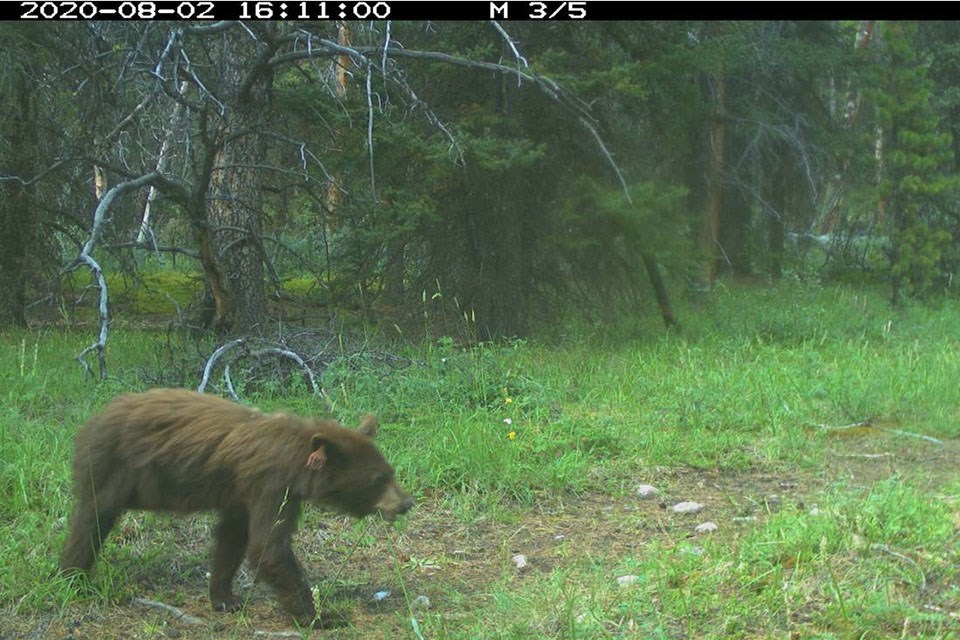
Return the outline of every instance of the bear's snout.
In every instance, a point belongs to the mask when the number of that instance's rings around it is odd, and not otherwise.
[[[391,522],[399,515],[405,514],[414,506],[414,502],[411,496],[393,482],[386,489],[376,507],[377,511],[386,521]]]

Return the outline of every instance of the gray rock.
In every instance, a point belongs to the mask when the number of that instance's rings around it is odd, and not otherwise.
[[[699,534],[706,533],[710,533],[714,532],[718,530],[718,526],[715,522],[708,521],[695,526],[695,532]]]
[[[622,587],[626,587],[634,584],[640,580],[640,576],[636,575],[628,574],[630,575],[624,575],[617,578],[618,585]]]
[[[641,499],[651,499],[657,496],[659,492],[657,488],[651,485],[647,484],[641,484],[637,486],[636,495]]]
[[[428,597],[424,595],[418,595],[411,603],[411,608],[416,609],[426,609],[430,607],[431,603]]]
[[[516,554],[510,559],[518,570],[522,571],[530,567],[529,566],[526,555],[521,554]]]
[[[690,514],[697,513],[703,509],[705,505],[691,501],[685,501],[674,505],[671,509],[674,512],[680,514]]]

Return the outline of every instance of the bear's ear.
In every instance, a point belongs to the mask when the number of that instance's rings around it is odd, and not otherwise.
[[[311,437],[311,452],[307,458],[306,467],[312,470],[318,471],[323,469],[327,461],[328,453],[327,449],[332,446],[331,442],[317,433]]]
[[[362,421],[357,430],[357,432],[373,440],[377,435],[379,430],[379,426],[376,418],[372,415],[367,415]]]

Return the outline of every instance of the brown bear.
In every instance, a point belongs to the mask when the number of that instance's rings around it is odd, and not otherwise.
[[[232,580],[245,555],[258,576],[274,588],[283,606],[300,625],[324,626],[316,614],[311,591],[290,545],[303,500],[310,501],[358,518],[378,512],[388,522],[413,507],[412,498],[394,482],[394,471],[372,442],[378,423],[369,415],[354,432],[331,421],[265,413],[215,397],[178,388],[120,395],[76,434],[73,470],[75,501],[68,538],[59,562],[62,574],[90,571],[103,542],[122,513],[129,509],[178,511],[219,510],[209,589],[211,604],[216,611],[237,611],[242,603],[232,590]]]

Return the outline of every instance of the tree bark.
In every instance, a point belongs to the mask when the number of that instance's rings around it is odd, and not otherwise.
[[[267,151],[265,140],[259,133],[265,129],[264,119],[269,107],[270,76],[257,62],[264,59],[264,44],[252,38],[244,29],[230,29],[223,34],[220,64],[222,85],[229,105],[221,117],[222,142],[217,151],[208,189],[208,214],[210,238],[217,248],[217,257],[227,281],[222,302],[223,310],[218,312],[222,329],[235,334],[257,333],[265,329],[266,311],[263,282],[264,251],[262,241],[261,213],[263,201],[261,173],[256,167],[262,165]]]
[[[752,215],[751,206],[741,187],[733,186],[723,193],[720,215],[719,242],[722,252],[719,269],[724,272],[728,271],[737,276],[749,276],[752,270],[751,265],[750,234]],[[731,145],[729,139],[726,145],[728,152]]]
[[[703,256],[702,285],[707,291],[711,288],[716,278],[719,253],[719,237],[721,214],[723,203],[723,186],[722,181],[726,127],[723,119],[725,96],[725,76],[722,66],[718,73],[713,76],[712,98],[713,102],[713,118],[710,126],[709,147],[710,156],[707,171],[707,193],[705,214],[701,229],[700,246]]]

